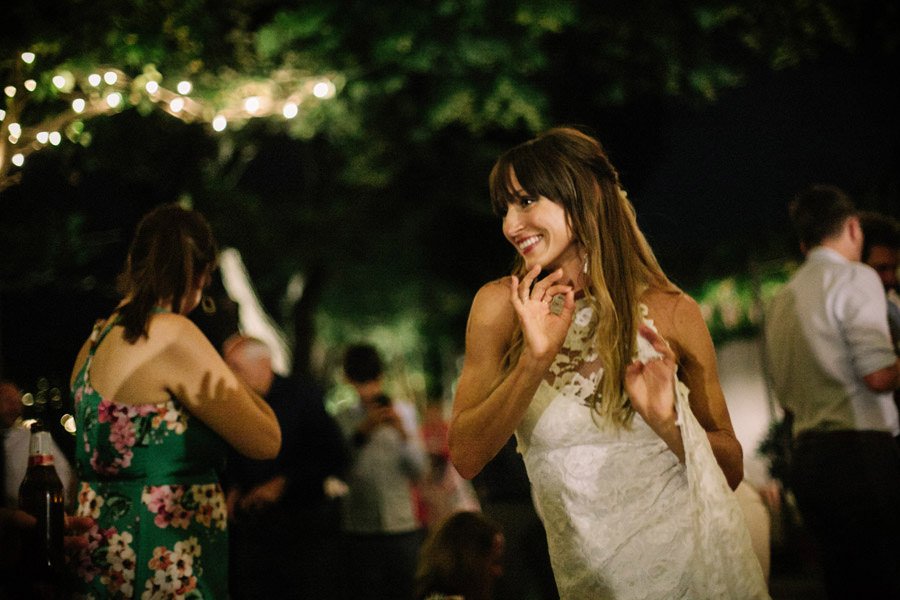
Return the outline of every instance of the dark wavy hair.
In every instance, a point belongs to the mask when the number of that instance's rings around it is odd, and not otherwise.
[[[119,309],[126,340],[133,343],[146,334],[151,313],[160,300],[172,301],[173,310],[180,310],[188,294],[200,278],[212,271],[216,264],[218,248],[209,223],[199,212],[184,208],[177,204],[164,204],[145,214],[138,225],[127,256],[124,269],[118,278],[118,290],[128,300]]]

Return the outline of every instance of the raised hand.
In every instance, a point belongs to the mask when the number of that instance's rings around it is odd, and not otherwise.
[[[644,362],[636,359],[626,368],[624,386],[635,410],[658,434],[674,426],[676,417],[675,408],[675,378],[676,362],[674,353],[663,338],[659,334],[649,327],[642,325],[638,333],[649,342],[660,356]]]
[[[523,333],[525,345],[524,351],[541,360],[550,360],[557,354],[565,339],[574,311],[574,291],[572,286],[561,282],[564,270],[558,269],[534,284],[540,272],[540,266],[536,265],[519,281],[518,277],[512,275],[510,286],[510,300],[517,314]],[[564,299],[560,310],[553,307],[554,298],[560,294]]]

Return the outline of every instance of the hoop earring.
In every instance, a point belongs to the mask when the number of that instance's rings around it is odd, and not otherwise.
[[[214,314],[217,309],[215,301],[212,296],[204,295],[201,300],[201,307],[204,313],[210,315]]]

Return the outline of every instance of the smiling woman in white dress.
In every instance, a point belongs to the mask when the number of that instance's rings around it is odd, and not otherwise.
[[[697,304],[667,279],[637,225],[634,209],[620,186],[618,176],[598,141],[573,128],[555,128],[501,155],[490,174],[491,196],[506,238],[518,251],[514,275],[485,284],[474,298],[467,327],[465,360],[455,398],[450,433],[451,458],[461,475],[475,477],[514,433],[532,484],[536,506],[545,524],[555,577],[561,598],[764,598],[769,596],[733,491],[742,478],[742,449],[736,439],[716,373],[715,350]]]

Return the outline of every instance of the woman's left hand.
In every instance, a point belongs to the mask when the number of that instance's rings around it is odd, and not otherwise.
[[[646,339],[661,356],[650,360],[644,363],[636,359],[626,368],[624,386],[635,411],[660,435],[674,426],[676,418],[675,405],[675,378],[676,362],[674,353],[666,342],[659,334],[649,327],[642,325],[639,330],[639,334]]]

